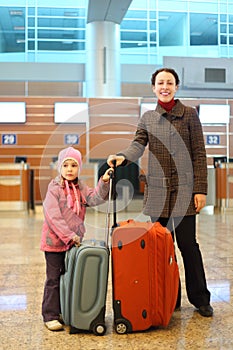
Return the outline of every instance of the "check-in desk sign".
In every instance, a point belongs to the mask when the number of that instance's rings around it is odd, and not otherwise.
[[[1,141],[2,145],[15,145],[17,143],[17,139],[16,134],[2,134]]]
[[[206,144],[209,145],[219,145],[220,143],[220,136],[218,135],[207,135],[206,138]]]
[[[77,134],[65,134],[65,144],[70,145],[79,144],[79,135]]]

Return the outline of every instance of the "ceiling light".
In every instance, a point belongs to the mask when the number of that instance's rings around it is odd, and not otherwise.
[[[204,33],[202,32],[193,32],[189,35],[194,36],[200,36]]]
[[[66,11],[65,13],[64,11],[64,16],[73,17],[77,17],[78,15],[78,13],[76,12]]]
[[[23,26],[14,26],[14,30],[25,30],[25,27]]]
[[[23,11],[19,10],[11,10],[10,13],[11,16],[22,16],[23,15]]]
[[[164,15],[160,15],[159,18],[160,21],[165,21],[169,19],[170,17],[171,16]]]
[[[212,17],[207,17],[207,19],[206,17],[207,21],[215,24],[217,23],[217,19]]]

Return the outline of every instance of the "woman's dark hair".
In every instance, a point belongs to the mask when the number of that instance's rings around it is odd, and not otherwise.
[[[180,81],[178,75],[174,69],[170,68],[163,68],[156,70],[152,75],[151,80],[151,84],[154,85],[155,85],[156,76],[161,72],[165,71],[166,72],[170,73],[174,76],[176,83],[176,85],[179,85]]]

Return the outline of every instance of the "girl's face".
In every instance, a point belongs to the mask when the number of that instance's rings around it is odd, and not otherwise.
[[[64,161],[61,168],[61,173],[62,177],[69,181],[73,181],[74,180],[78,177],[78,173],[79,167],[77,163],[73,160],[72,159],[68,159]]]
[[[169,102],[173,99],[178,88],[178,84],[177,86],[175,78],[172,73],[164,71],[163,71],[159,73],[158,73],[155,80],[155,85],[152,86],[152,90],[160,101],[165,102],[163,103]]]

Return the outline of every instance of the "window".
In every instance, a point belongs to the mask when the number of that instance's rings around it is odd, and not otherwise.
[[[225,83],[226,81],[226,71],[225,69],[209,68],[205,68],[205,82],[210,83]]]
[[[192,13],[191,15],[190,13],[190,45],[195,46],[195,45],[199,46],[202,45],[218,45],[218,18],[216,14],[196,14]],[[222,27],[223,33],[225,33],[223,25]]]
[[[184,45],[184,37],[183,32],[185,27],[186,19],[187,15],[183,13],[161,12],[159,14],[159,45],[162,46],[180,46]]]

